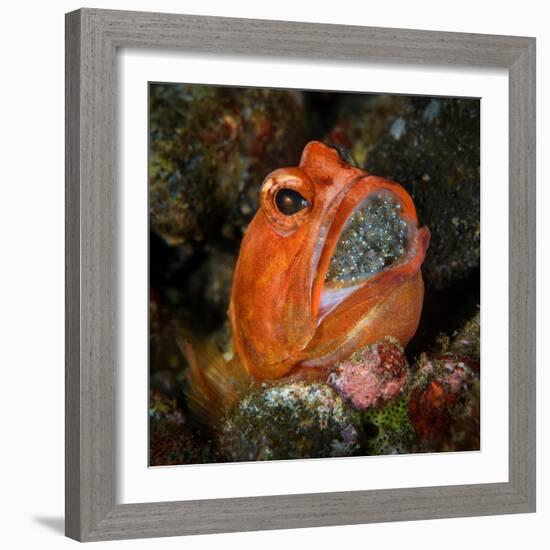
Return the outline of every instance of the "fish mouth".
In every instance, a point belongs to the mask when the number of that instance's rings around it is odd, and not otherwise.
[[[325,276],[325,282],[332,283],[342,286],[349,286],[365,280],[399,259],[405,252],[409,233],[408,224],[402,216],[402,205],[386,190],[370,193],[355,209],[349,218],[340,234]]]
[[[317,272],[318,284],[323,286],[319,298],[318,318],[319,322],[350,295],[361,288],[376,275],[403,261],[416,230],[416,222],[404,214],[405,206],[390,189],[383,188],[371,190],[353,204],[345,199],[330,227]]]

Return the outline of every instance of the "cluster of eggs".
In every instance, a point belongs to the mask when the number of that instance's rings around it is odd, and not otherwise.
[[[377,273],[400,258],[405,253],[408,235],[408,225],[401,215],[401,205],[388,193],[380,192],[369,196],[353,214],[341,234],[333,255],[326,277],[327,281],[339,281],[350,283],[362,280]]]

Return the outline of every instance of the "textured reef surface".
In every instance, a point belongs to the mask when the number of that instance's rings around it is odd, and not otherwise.
[[[231,412],[223,424],[221,441],[222,451],[231,460],[240,461],[297,458],[335,457],[351,456],[360,452],[361,427],[341,397],[326,384],[297,382],[290,382],[271,386],[266,385],[244,397]]]
[[[278,167],[293,162],[301,150],[305,133],[305,120],[300,95],[285,91],[257,89],[223,88],[212,86],[151,85],[150,92],[150,174],[149,203],[151,229],[171,245],[184,244],[220,234],[228,238],[240,239],[243,228],[257,209],[257,186],[267,173]]]
[[[229,88],[194,85],[150,85],[149,219],[150,223],[149,367],[150,371],[150,465],[157,465],[475,450],[480,449],[480,286],[479,100],[463,99]],[[215,426],[208,426],[193,416],[186,394],[189,366],[177,343],[183,330],[214,343],[220,354],[230,357],[233,352],[227,313],[231,287],[241,239],[258,206],[258,195],[264,177],[275,168],[297,165],[304,145],[313,139],[344,147],[362,170],[400,182],[413,197],[420,224],[429,226],[432,239],[422,268],[425,286],[424,308],[417,332],[405,350],[391,337],[356,351],[347,360],[334,364],[325,379],[312,382],[290,378],[258,385],[245,394]],[[402,256],[408,227],[401,223],[396,204],[378,196],[365,203],[350,220],[327,274],[329,280],[346,280],[376,273]],[[359,240],[367,223],[371,229],[368,254]]]
[[[368,172],[400,182],[412,196],[418,212],[420,222],[429,226],[431,233],[430,252],[423,267],[424,278],[435,288],[444,288],[453,282],[468,276],[479,268],[480,252],[480,150],[479,146],[480,118],[479,101],[469,99],[422,98],[408,97],[392,98],[385,96],[370,108],[367,103],[359,113],[349,113],[349,106],[343,110],[337,129],[329,134],[330,139],[357,152]],[[381,110],[391,112],[385,125],[380,122],[373,128],[372,118]]]

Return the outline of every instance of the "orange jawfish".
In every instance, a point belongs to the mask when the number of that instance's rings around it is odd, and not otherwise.
[[[212,398],[221,404],[235,397],[237,384],[227,383],[231,378],[248,379],[252,382],[292,377],[324,380],[331,366],[365,346],[391,336],[405,346],[416,332],[421,314],[424,291],[421,268],[429,242],[428,227],[419,227],[416,211],[411,197],[399,184],[367,173],[347,163],[335,148],[318,142],[310,142],[304,149],[299,166],[275,170],[265,178],[260,194],[260,207],[244,235],[234,274],[229,311],[234,351],[231,361],[218,358],[205,371],[189,343],[184,343],[184,351],[191,365],[191,383],[203,390],[193,389],[195,402],[203,401],[203,409]]]

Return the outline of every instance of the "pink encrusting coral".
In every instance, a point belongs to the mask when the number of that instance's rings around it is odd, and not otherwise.
[[[327,381],[341,396],[352,404],[355,409],[362,410],[380,406],[400,396],[406,390],[408,371],[408,365],[401,346],[394,338],[388,338],[380,342],[366,347],[353,354],[349,359],[338,364],[334,371],[330,374]]]

